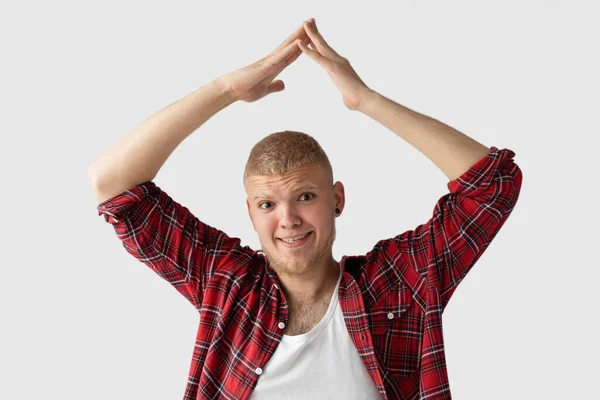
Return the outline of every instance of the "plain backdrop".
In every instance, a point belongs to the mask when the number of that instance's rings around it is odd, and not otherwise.
[[[0,299],[0,399],[177,399],[183,396],[198,323],[198,312],[172,286],[126,252],[111,226],[99,216],[86,168],[109,147],[154,113],[225,73],[247,66],[269,53],[311,16],[328,43],[348,60],[369,87],[403,105],[452,126],[485,145],[512,149],[524,176],[520,198],[510,218],[454,294],[444,314],[444,334],[450,386],[455,399],[537,399],[596,398],[599,368],[598,287],[598,135],[599,79],[597,6],[590,2],[568,1],[287,2],[177,1],[38,2],[2,4],[0,28],[3,60],[0,67],[2,208]],[[334,256],[365,254],[379,240],[395,236],[428,220],[438,199],[447,193],[447,178],[429,159],[397,135],[365,115],[345,108],[341,95],[325,71],[305,54],[276,78],[285,80],[286,90],[253,103],[233,103],[189,136],[170,156],[154,182],[202,220],[257,250],[261,246],[247,214],[242,174],[251,147],[268,134],[288,129],[306,132],[318,140],[333,162],[334,179],[345,183],[346,207],[338,221]]]

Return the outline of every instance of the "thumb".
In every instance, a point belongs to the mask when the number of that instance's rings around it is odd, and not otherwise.
[[[285,85],[283,81],[281,80],[277,80],[273,82],[267,87],[267,94],[271,94],[270,93],[283,91],[285,89]]]

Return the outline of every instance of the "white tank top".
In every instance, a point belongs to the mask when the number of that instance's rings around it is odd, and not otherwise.
[[[340,276],[326,313],[320,322],[309,332],[294,336],[283,335],[282,339],[271,358],[264,367],[250,398],[251,400],[274,399],[309,399],[313,400],[324,399],[331,400],[340,399],[349,400],[382,399],[366,369],[348,333],[338,299],[338,292],[342,274],[340,270]]]

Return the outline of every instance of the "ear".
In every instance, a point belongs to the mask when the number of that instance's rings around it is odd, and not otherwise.
[[[345,203],[345,189],[343,184],[339,181],[337,181],[333,186],[334,197],[335,201],[335,207],[339,208],[340,210],[340,216],[343,211]]]
[[[247,208],[248,210],[248,214],[251,220],[254,229],[256,232],[256,230],[253,219],[252,215],[250,211],[250,205],[248,199],[246,199]]]

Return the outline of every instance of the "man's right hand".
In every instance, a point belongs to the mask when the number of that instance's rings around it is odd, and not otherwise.
[[[296,43],[300,40],[307,44],[311,41],[304,28],[304,22],[298,30],[291,35],[278,47],[270,54],[264,58],[248,66],[234,72],[223,75],[218,78],[228,89],[235,100],[243,100],[247,102],[253,102],[271,93],[282,91],[285,87],[283,80],[272,81],[285,68],[293,62],[303,53]]]

